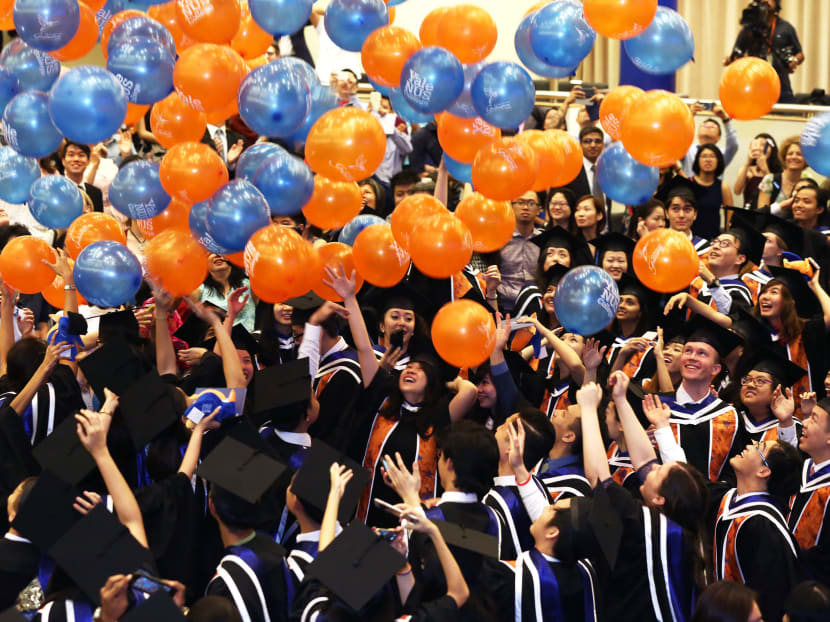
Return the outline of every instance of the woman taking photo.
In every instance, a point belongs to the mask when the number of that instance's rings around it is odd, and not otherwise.
[[[799,136],[791,136],[784,140],[779,150],[779,160],[783,168],[781,172],[770,172],[760,181],[757,205],[758,209],[770,208],[771,213],[786,217],[791,215],[792,198],[796,184],[804,175],[807,168],[807,163],[801,151]]]
[[[722,154],[716,145],[707,144],[699,148],[692,167],[694,175],[691,179],[693,192],[696,198],[698,216],[692,228],[695,234],[707,239],[715,239],[720,232],[721,210],[722,206],[732,206],[732,192],[722,178],[725,167],[725,162]]]
[[[769,174],[781,174],[782,168],[778,153],[778,147],[773,137],[765,133],[760,133],[750,142],[747,161],[739,170],[733,189],[735,195],[743,195],[743,206],[749,209],[756,209],[757,205],[760,185],[764,177]]]

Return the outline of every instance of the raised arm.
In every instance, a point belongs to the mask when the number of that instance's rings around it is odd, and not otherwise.
[[[674,392],[674,387],[662,353],[665,346],[664,341],[663,327],[657,327],[657,338],[654,350],[655,354],[656,368],[656,378],[659,392]]]
[[[27,409],[38,390],[47,382],[52,371],[59,361],[61,354],[71,348],[72,344],[64,342],[56,344],[48,345],[43,360],[25,386],[15,396],[12,400],[10,406],[19,415],[23,415]]]
[[[65,312],[78,312],[78,304],[77,291],[75,287],[72,267],[69,265],[68,256],[65,250],[58,248],[55,249],[56,257],[56,262],[53,264],[43,259],[42,262],[53,270],[57,276],[61,277],[64,283],[64,306],[63,308]]]
[[[820,268],[816,262],[811,259],[811,263],[814,268],[814,274],[808,284],[810,289],[811,289],[818,299],[821,306],[823,318],[826,331],[830,330],[830,297],[820,284]]]
[[[451,421],[455,422],[461,420],[470,410],[473,406],[477,398],[477,388],[473,383],[460,377],[456,377],[455,379],[447,383],[447,388],[455,393],[448,406]]]
[[[607,346],[600,346],[600,342],[593,338],[587,339],[583,350],[582,361],[586,371],[582,383],[596,382],[597,374],[597,370],[603,361]]]
[[[0,375],[5,375],[7,366],[7,356],[9,351],[14,344],[14,304],[16,292],[6,286],[5,282],[0,279],[0,292],[2,295],[2,301],[0,301]]]
[[[585,377],[586,370],[584,365],[578,354],[566,343],[553,332],[548,329],[536,318],[526,318],[533,322],[536,328],[570,371],[571,376],[577,384],[581,384]]]
[[[611,477],[607,457],[601,435],[597,409],[602,397],[602,390],[598,384],[591,382],[581,387],[577,392],[577,401],[581,411],[581,420],[584,466],[586,477],[593,486]]]
[[[185,299],[188,306],[198,317],[209,324],[214,330],[218,350],[221,357],[227,388],[245,387],[245,378],[235,346],[228,332],[223,329],[222,321],[217,314],[206,308],[203,304],[194,302],[190,299]]]
[[[171,374],[175,375],[177,371],[177,364],[175,351],[169,329],[168,322],[173,300],[170,294],[162,288],[159,281],[151,281],[154,302],[155,326],[155,346],[157,370],[160,375]]]
[[[612,396],[623,431],[628,451],[633,467],[637,469],[651,461],[656,460],[656,455],[650,440],[629,403],[626,396],[629,384],[629,378],[625,373],[618,371],[612,374],[608,382],[612,391]],[[654,397],[649,394],[649,398]]]
[[[729,316],[714,309],[687,293],[679,293],[671,297],[664,308],[664,315],[668,315],[670,311],[676,308],[681,309],[685,308],[708,319],[725,328],[730,328],[732,324],[732,320]]]
[[[215,416],[219,413],[221,407],[217,407],[214,411],[204,417],[195,425],[191,431],[191,435],[179,468],[177,473],[183,473],[191,480],[198,466],[201,450],[203,435],[207,430],[220,428],[220,424],[214,421]],[[194,425],[188,420],[188,425]]]
[[[321,524],[318,551],[321,552],[335,539],[337,520],[340,505],[346,486],[353,475],[352,470],[335,462],[330,466],[330,488],[322,522]]]

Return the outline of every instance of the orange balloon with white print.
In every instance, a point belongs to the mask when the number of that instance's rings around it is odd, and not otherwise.
[[[495,347],[496,343],[496,327],[492,314],[480,304],[474,301],[461,299],[447,303],[437,313],[432,323],[431,332],[432,341],[439,356],[453,366],[470,368],[475,367],[487,360]]]
[[[356,107],[349,106],[336,108],[323,114],[310,129],[306,142],[305,151],[306,161],[312,170],[334,181],[355,182],[371,176],[382,163],[386,150],[386,135],[379,121],[373,115]]]
[[[219,155],[208,145],[198,142],[184,142],[172,146],[163,157],[159,169],[160,182],[165,191],[172,197],[191,204],[208,199],[223,185],[229,181],[228,170]]]
[[[376,83],[388,87],[400,87],[402,69],[408,58],[421,48],[421,44],[416,36],[411,32],[403,28],[394,26],[385,26],[373,31],[366,39],[361,50],[361,58],[364,69],[371,80]]]
[[[205,134],[207,122],[205,114],[192,108],[182,101],[178,94],[174,91],[160,101],[153,104],[150,119],[150,128],[159,143],[164,147],[168,149],[179,143],[191,141],[198,143]]]
[[[362,195],[356,182],[350,182],[334,181],[317,174],[314,178],[314,188],[312,196],[302,210],[308,222],[324,230],[337,229],[343,226],[359,214],[362,207]]]
[[[174,198],[167,207],[160,213],[152,218],[137,220],[136,223],[139,229],[147,239],[151,239],[160,233],[168,229],[181,229],[189,232],[189,216],[192,205]]]
[[[312,289],[317,295],[326,300],[337,302],[342,302],[342,298],[330,287],[324,283],[326,265],[337,272],[342,264],[345,274],[348,276],[355,272],[355,292],[359,292],[364,282],[364,278],[357,269],[354,260],[352,247],[346,244],[335,242],[331,242],[316,248],[319,262],[318,267],[318,278]]]
[[[64,308],[65,299],[64,280],[61,276],[55,274],[53,280],[40,292],[49,304],[56,308],[60,309]],[[76,290],[77,301],[79,305],[85,305],[89,302],[83,297],[81,293]],[[74,265],[74,260],[68,259],[70,270]]]
[[[185,34],[197,41],[212,43],[229,43],[239,29],[241,18],[241,10],[238,0],[176,0],[176,15],[177,21]]]
[[[495,47],[498,36],[496,24],[492,17],[486,10],[471,4],[461,4],[449,8],[440,18],[437,24],[436,35],[436,41],[437,45],[450,51],[464,64],[473,64],[484,60]]]
[[[144,250],[147,272],[158,280],[163,288],[175,297],[189,295],[201,285],[208,273],[208,260],[206,252],[187,230],[173,228],[162,232],[149,241]]]
[[[473,187],[484,196],[494,200],[514,200],[532,188],[535,184],[538,172],[538,163],[533,149],[515,138],[502,138],[488,144],[479,151],[474,160],[472,170],[472,179]]]
[[[171,33],[178,52],[180,53],[194,41],[191,38],[186,36],[178,22],[176,16],[176,0],[172,0],[162,4],[155,4],[149,7],[147,11],[148,15],[159,22]]]
[[[472,258],[473,248],[473,240],[469,228],[457,217],[448,211],[431,215],[416,224],[411,234],[409,250],[412,261],[419,270],[428,276],[439,279],[450,277],[464,268]]]
[[[352,252],[355,267],[360,275],[368,282],[379,287],[391,287],[401,281],[405,275],[410,265],[410,258],[407,252],[396,243],[391,228],[388,224],[375,224],[367,227],[359,233],[354,242]]]
[[[209,43],[199,43],[191,46],[181,52],[174,68],[173,77],[175,89],[184,103],[198,111],[209,112],[225,108],[233,101],[235,102],[238,89],[247,72],[245,63],[238,53],[228,46]]]
[[[581,146],[577,139],[567,132],[563,130],[553,129],[545,132],[550,140],[557,146],[559,151],[563,158],[563,163],[561,168],[552,177],[551,187],[557,187],[565,185],[576,179],[582,169],[583,163],[583,154]]]
[[[409,252],[411,234],[416,224],[424,220],[433,214],[448,213],[446,207],[437,199],[430,195],[420,193],[405,197],[395,208],[390,219],[391,229],[395,240],[402,249]]]
[[[239,28],[231,41],[231,47],[239,53],[241,57],[247,61],[254,58],[264,55],[267,49],[273,40],[273,36],[264,30],[254,21],[246,4],[243,4],[241,18]]]
[[[65,248],[71,259],[76,259],[82,250],[92,243],[105,240],[117,241],[126,246],[126,237],[122,225],[110,215],[98,212],[90,212],[81,215],[73,221],[67,230],[65,241]]]
[[[54,281],[55,273],[51,268],[43,263],[45,261],[54,264],[57,258],[55,252],[48,243],[41,239],[31,236],[20,236],[12,239],[6,245],[0,255],[0,273],[4,282],[13,289],[25,294],[33,294],[38,293]]]
[[[635,105],[646,93],[638,87],[627,85],[621,85],[611,90],[601,102],[599,112],[599,121],[605,131],[613,141],[619,141],[621,137],[621,129],[623,120],[631,105]]]
[[[531,129],[516,135],[516,139],[530,147],[534,152],[538,166],[536,179],[531,189],[538,192],[545,191],[549,188],[555,186],[564,163],[564,156],[559,145],[548,131]]]
[[[476,192],[468,195],[460,201],[455,211],[455,215],[469,228],[473,241],[473,250],[480,253],[491,252],[501,249],[511,238],[515,228],[515,215],[510,202],[491,200]]]
[[[289,227],[277,225],[269,225],[254,233],[248,241],[244,251],[244,267],[249,276],[251,287],[257,297],[270,303],[278,303],[306,293],[311,289],[319,272],[319,261],[316,250],[294,230]]]
[[[459,117],[447,112],[442,112],[438,118],[438,128],[437,135],[442,148],[453,160],[468,164],[473,162],[479,150],[491,142],[501,137],[501,130],[485,121],[481,117],[467,118]]]
[[[586,20],[593,29],[604,36],[621,40],[629,39],[642,33],[649,25],[657,12],[658,0],[584,0],[583,9]]]
[[[699,257],[688,237],[680,232],[660,227],[648,233],[637,242],[633,254],[633,266],[636,275],[645,286],[657,292],[666,293],[678,292],[686,288],[698,274],[700,263]]]

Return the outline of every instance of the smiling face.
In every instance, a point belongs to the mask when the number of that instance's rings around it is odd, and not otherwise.
[[[697,213],[696,208],[682,197],[676,196],[672,198],[668,208],[668,215],[669,225],[671,229],[685,233],[689,232],[696,218]]]
[[[602,268],[611,275],[614,280],[619,280],[628,269],[628,261],[626,253],[623,251],[611,251],[609,250],[604,253],[602,261]]]
[[[236,349],[242,369],[246,387],[251,381],[255,371],[254,361],[250,353],[246,350]]]
[[[813,228],[817,223],[819,215],[824,212],[824,208],[818,204],[818,199],[817,192],[814,187],[808,186],[800,188],[795,194],[792,204],[793,220],[802,227],[809,228]]]
[[[785,164],[785,168],[796,171],[800,171],[806,168],[806,163],[799,145],[797,142],[788,147],[784,160]]]
[[[555,294],[556,290],[556,286],[550,284],[546,289],[542,297],[542,301],[544,309],[547,313],[551,315],[555,314],[554,299]]]
[[[761,317],[768,320],[779,319],[780,317],[783,305],[783,286],[779,283],[773,283],[760,294],[758,301],[758,307]]]
[[[684,380],[688,380],[693,382],[702,381],[710,382],[715,375],[720,372],[721,368],[716,350],[712,346],[707,343],[701,342],[689,342],[685,344],[681,358],[681,375]]]
[[[488,409],[492,408],[496,405],[497,397],[497,393],[495,385],[494,386],[490,375],[488,372],[481,380],[477,386],[477,395],[479,406],[484,409]]]
[[[399,377],[399,388],[407,401],[414,403],[419,403],[423,401],[426,390],[428,379],[425,371],[421,364],[417,362],[409,362]]]
[[[799,443],[799,448],[812,457],[815,456],[820,459],[824,459],[824,457],[830,449],[830,414],[823,408],[819,406],[815,406],[810,416],[803,422],[802,433]]]
[[[737,272],[742,262],[745,261],[745,256],[741,255],[739,251],[740,241],[731,234],[721,234],[712,241],[709,257],[710,267],[720,268],[728,272]]]
[[[664,345],[662,356],[665,364],[669,373],[679,373],[682,365],[681,362],[685,344],[674,341]]]
[[[375,194],[374,188],[369,184],[364,184],[359,187],[362,197],[363,206],[372,210],[376,210],[376,202],[377,198]]]
[[[574,214],[577,227],[581,229],[592,227],[602,220],[597,212],[593,199],[590,199],[585,199],[578,203]]]
[[[414,333],[415,325],[415,312],[410,309],[390,308],[385,313],[381,327],[381,331],[387,338],[394,333],[398,331],[403,331],[403,342],[405,347]]]
[[[571,259],[570,252],[566,249],[553,246],[550,246],[545,249],[545,259],[543,263],[543,271],[546,271],[557,263],[567,267],[571,267]]]
[[[75,145],[67,145],[62,161],[67,175],[73,178],[82,176],[89,162],[89,157],[83,149]]]
[[[556,192],[551,198],[548,204],[548,211],[549,217],[554,224],[562,225],[563,223],[567,223],[571,215],[571,207],[564,194],[560,192]]]
[[[273,310],[275,320],[279,325],[291,327],[292,323],[293,306],[284,304],[276,303]]]
[[[748,408],[759,408],[768,407],[771,402],[774,389],[774,381],[771,374],[751,369],[741,381],[740,395],[742,403]]]
[[[216,280],[221,282],[228,279],[231,271],[231,264],[221,255],[211,253],[208,257],[208,266],[211,276]]]
[[[575,351],[581,359],[585,344],[585,339],[583,336],[572,333],[566,333],[562,335],[561,339]]]
[[[636,321],[640,319],[641,315],[641,307],[639,299],[635,296],[630,294],[622,294],[620,297],[620,301],[616,315],[617,320],[624,321]]]

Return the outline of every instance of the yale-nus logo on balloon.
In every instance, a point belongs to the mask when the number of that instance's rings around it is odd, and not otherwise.
[[[127,207],[130,210],[131,214],[135,214],[135,218],[140,220],[143,219],[149,219],[156,215],[156,202],[151,198],[146,202],[132,203],[128,203]]]
[[[408,78],[404,84],[404,93],[410,98],[416,101],[424,107],[428,106],[432,98],[434,87],[427,79],[414,70],[410,69]]]
[[[615,316],[619,305],[619,290],[615,283],[605,283],[602,293],[596,303],[607,312],[609,316]]]

